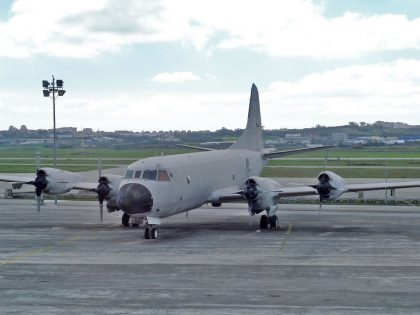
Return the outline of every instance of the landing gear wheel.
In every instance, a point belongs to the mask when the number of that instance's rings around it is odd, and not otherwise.
[[[130,219],[130,215],[129,215],[125,213],[122,216],[122,226],[127,227],[131,226],[130,225],[129,223]]]
[[[148,226],[145,230],[145,239],[151,239],[152,237],[152,235],[149,227]]]
[[[268,217],[266,215],[262,215],[260,221],[260,229],[267,229],[268,227]]]
[[[153,239],[157,239],[157,234],[158,236],[157,229],[158,228],[153,227],[151,230],[151,238]]]
[[[135,223],[131,223],[131,227],[136,228],[140,227],[139,226],[139,224]]]
[[[271,216],[268,219],[270,226],[271,229],[278,229],[279,227],[279,221],[277,216],[275,215]]]

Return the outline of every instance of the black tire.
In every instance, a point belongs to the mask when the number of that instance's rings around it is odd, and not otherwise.
[[[127,227],[131,226],[130,225],[129,223],[130,219],[130,215],[129,215],[125,213],[122,216],[122,221],[121,219],[122,225],[122,226]]]
[[[271,230],[272,229],[278,229],[279,225],[279,221],[277,216],[275,215],[273,215],[268,218]]]
[[[157,239],[157,234],[158,236],[157,230],[154,226],[151,230],[151,238],[153,239]]]
[[[260,221],[260,229],[266,229],[268,228],[269,220],[268,222],[268,217],[266,215],[262,215]]]
[[[139,224],[135,223],[131,223],[131,227],[136,228],[140,227],[139,226]]]
[[[151,239],[151,232],[149,228],[146,228],[145,231],[145,239]]]

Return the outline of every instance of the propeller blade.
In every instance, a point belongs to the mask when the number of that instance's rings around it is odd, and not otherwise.
[[[100,202],[99,206],[100,212],[100,220],[102,224],[103,221],[103,202]]]
[[[37,211],[40,212],[41,200],[41,195],[37,195],[36,200],[37,198]]]
[[[320,197],[319,210],[319,217],[321,212],[322,206],[322,200]]]
[[[249,217],[249,224],[251,228],[252,226],[252,211],[251,207],[248,207]]]
[[[111,189],[110,188],[108,182],[105,178],[101,177],[100,177],[98,181],[99,184],[95,190],[98,196],[99,205],[100,213],[100,218],[102,224],[103,218],[103,203],[106,197],[109,193]]]
[[[36,177],[34,180],[34,181],[27,183],[30,184],[31,184],[35,186],[35,191],[37,199],[37,211],[40,212],[41,201],[41,197],[43,190],[47,187],[48,183],[45,172],[41,170],[37,170]]]

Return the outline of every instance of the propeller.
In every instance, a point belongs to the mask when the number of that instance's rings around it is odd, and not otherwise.
[[[316,189],[318,193],[319,197],[320,204],[319,205],[319,214],[320,214],[322,206],[323,201],[328,199],[331,191],[337,189],[331,185],[330,181],[330,177],[325,172],[321,174],[320,174],[318,178],[319,183],[316,185],[311,186]]]
[[[243,195],[248,201],[249,220],[249,224],[251,228],[252,226],[252,211],[251,202],[257,198],[258,194],[258,189],[254,180],[248,179],[246,182],[244,192],[243,190]]]
[[[46,178],[46,174],[44,170],[42,170],[38,169],[36,173],[36,178],[32,181],[31,181],[26,184],[31,184],[35,186],[35,191],[37,199],[37,208],[38,212],[40,212],[41,198],[42,193],[45,188],[47,187],[48,183],[47,179]]]
[[[111,190],[110,185],[109,187],[109,182],[106,177],[103,177],[101,176],[98,181],[98,185],[95,190],[96,194],[97,193],[99,202],[100,218],[102,224],[103,218],[103,203],[105,199]]]
[[[251,188],[251,184],[249,183],[250,179],[250,165],[248,157],[246,160],[246,172],[247,180],[245,185],[245,189],[243,192],[244,197],[248,200],[248,198],[246,194],[248,191],[248,193],[253,194],[249,191],[253,188]],[[248,203],[249,220],[249,224],[251,228],[252,226],[252,208],[249,202]],[[253,180],[255,188],[256,190],[256,184]],[[255,192],[256,194],[256,191]]]
[[[257,184],[255,180],[251,178],[252,179],[248,179],[245,184],[245,188],[243,192],[244,196],[247,200],[253,201],[254,200],[258,197],[259,189],[258,190]]]

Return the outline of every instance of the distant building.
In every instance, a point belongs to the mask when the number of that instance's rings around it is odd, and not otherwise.
[[[311,143],[311,138],[307,136],[304,136],[299,133],[289,133],[285,134],[285,139],[287,143],[292,144],[297,144],[306,145]]]
[[[91,128],[83,128],[82,133],[85,135],[92,135],[93,133],[93,129]]]
[[[379,126],[385,128],[403,129],[411,128],[412,126],[406,123],[398,122],[389,122],[381,121],[377,121],[373,124],[376,126]]]
[[[333,133],[332,136],[333,141],[336,143],[342,143],[348,140],[348,134],[346,133]]]

